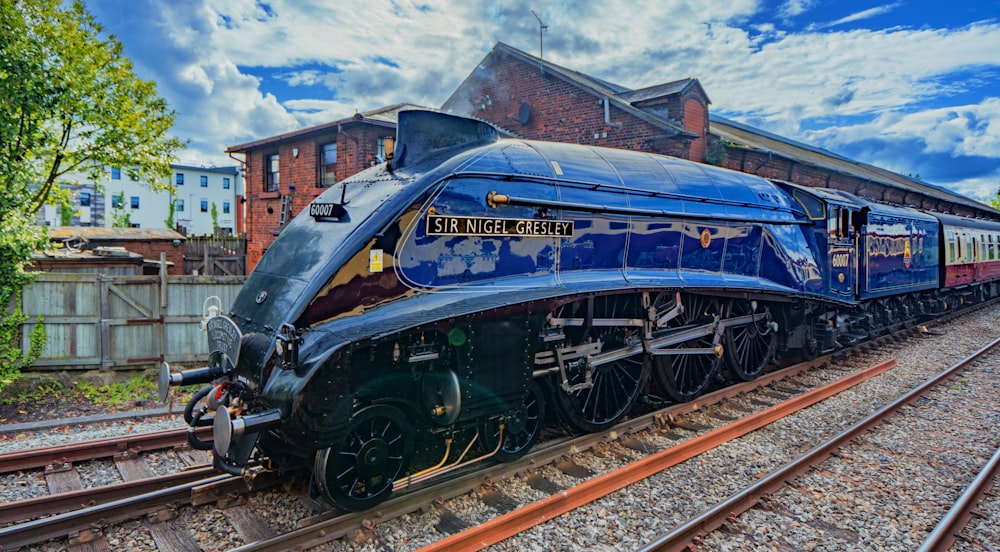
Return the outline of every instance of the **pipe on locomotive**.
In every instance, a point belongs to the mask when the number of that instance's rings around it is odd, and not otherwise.
[[[226,371],[221,364],[200,368],[190,369],[171,373],[168,362],[162,362],[158,379],[158,390],[160,401],[162,402],[166,401],[170,386],[182,386],[209,383],[226,374]]]
[[[214,465],[220,470],[232,475],[241,476],[247,474],[247,468],[243,466],[236,466],[224,460],[228,457],[229,449],[233,439],[248,434],[260,433],[279,427],[282,421],[281,410],[277,408],[258,413],[239,416],[235,418],[231,417],[230,409],[224,406],[215,411],[213,425],[213,450],[215,457]]]

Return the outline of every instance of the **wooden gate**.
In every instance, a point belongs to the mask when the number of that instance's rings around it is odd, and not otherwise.
[[[113,370],[155,366],[165,360],[175,365],[207,361],[207,341],[199,326],[205,301],[212,296],[218,297],[224,309],[230,306],[246,278],[240,276],[191,277],[187,276],[113,276],[88,274],[40,273],[22,292],[23,311],[29,318],[22,326],[22,349],[27,350],[30,333],[41,318],[46,332],[46,347],[32,366],[32,370]]]
[[[241,276],[246,274],[246,240],[242,237],[188,237],[184,249],[184,273],[188,275],[230,275]]]

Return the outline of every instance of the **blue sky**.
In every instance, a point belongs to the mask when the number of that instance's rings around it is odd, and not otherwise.
[[[157,82],[159,92],[178,113],[174,133],[191,144],[178,161],[194,165],[233,165],[224,152],[227,147],[398,103],[439,107],[498,41],[537,55],[539,30],[533,11],[549,26],[544,35],[544,58],[559,64],[626,87],[639,88],[689,77],[699,78],[710,97],[712,112],[772,132],[984,200],[996,194],[1000,184],[1000,0],[904,0],[873,2],[838,0],[508,0],[84,0],[93,15],[122,42],[140,77]]]

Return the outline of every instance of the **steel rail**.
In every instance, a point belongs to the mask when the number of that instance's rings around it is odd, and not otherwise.
[[[707,405],[717,404],[754,389],[760,388],[830,363],[833,356],[828,355],[791,366],[764,375],[754,380],[727,387],[705,395],[695,401],[673,405],[665,409],[642,415],[620,423],[603,432],[579,435],[549,441],[535,445],[529,454],[514,462],[495,464],[484,469],[461,473],[443,482],[428,483],[395,496],[370,511],[351,513],[332,510],[313,517],[303,523],[303,527],[267,540],[246,544],[230,552],[277,552],[292,549],[305,549],[319,546],[354,532],[367,529],[425,507],[428,503],[437,502],[474,491],[490,484],[523,473],[527,470],[559,461],[569,455],[583,451],[623,435],[633,434],[677,416],[699,410]]]
[[[1000,472],[1000,449],[997,449],[989,461],[923,543],[917,552],[947,551],[956,540],[960,532],[972,517],[972,513],[981,498],[992,488],[994,480]]]
[[[480,550],[572,510],[580,507],[712,449],[728,441],[735,439],[825,399],[886,371],[895,366],[895,359],[890,359],[798,396],[727,425],[646,457],[620,469],[592,478],[576,486],[527,505],[421,548],[421,552],[465,550]]]
[[[45,447],[36,447],[8,453],[0,454],[0,474],[30,469],[43,468],[50,465],[60,466],[75,462],[115,456],[131,451],[137,452],[177,447],[187,444],[187,428],[181,428],[145,433]],[[211,436],[211,427],[198,428],[197,433],[202,436]]]
[[[708,509],[669,532],[658,537],[638,550],[642,552],[683,550],[697,538],[714,530],[723,525],[729,517],[738,515],[753,507],[766,496],[781,488],[794,476],[807,472],[857,437],[869,431],[902,407],[915,401],[949,378],[964,370],[970,364],[995,348],[1000,342],[998,338],[973,354],[929,379],[911,391],[884,406],[839,434],[819,445],[762,479],[715,506]]]
[[[178,485],[107,503],[7,527],[0,529],[0,541],[5,549],[12,549],[49,540],[96,528],[100,529],[112,523],[156,513],[170,504],[190,504],[192,492],[199,486],[220,483],[235,477],[227,475],[217,475],[210,478]]]
[[[211,467],[202,467],[164,476],[152,477],[95,488],[82,489],[10,502],[0,503],[0,524],[5,525],[35,518],[45,515],[59,514],[86,507],[103,504],[181,484],[205,479],[218,473]]]

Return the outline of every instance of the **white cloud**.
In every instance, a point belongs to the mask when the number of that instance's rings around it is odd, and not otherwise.
[[[1000,160],[1000,98],[988,98],[979,104],[930,109],[913,113],[888,112],[868,123],[838,127],[834,126],[818,131],[807,133],[810,139],[833,149],[876,137],[880,140],[902,142],[915,141],[922,144],[921,153],[930,154],[943,153],[954,157],[967,156],[979,156]]]
[[[798,16],[810,10],[816,4],[816,0],[788,0],[779,8],[779,13],[781,17],[786,19]]]
[[[856,12],[844,17],[828,23],[814,24],[813,28],[821,29],[828,28],[848,23],[867,19],[888,13],[903,5],[903,2],[895,2],[895,3],[879,6]]]
[[[538,25],[531,9],[550,27],[543,35],[546,58],[569,68],[630,87],[642,87],[687,77],[699,77],[713,102],[712,109],[770,131],[833,149],[876,136],[897,140],[922,139],[920,155],[997,156],[1000,119],[999,94],[987,71],[1000,69],[1000,24],[995,19],[957,28],[899,28],[834,32],[793,32],[783,28],[782,18],[807,18],[818,0],[786,0],[772,16],[759,1],[703,2],[699,0],[574,2],[566,0],[457,1],[347,0],[134,0],[123,26],[108,30],[119,35],[145,78],[156,79],[161,93],[179,113],[175,134],[194,140],[181,162],[209,159],[226,164],[225,147],[348,116],[354,113],[400,102],[439,106],[499,40],[537,55]],[[982,103],[946,108],[928,108],[922,103],[934,97],[941,106],[945,97],[992,88]],[[867,18],[899,7],[898,1],[855,13],[834,23]],[[295,98],[277,98],[265,92],[271,79],[295,88]],[[87,0],[114,14],[123,8],[115,0]],[[837,125],[809,134],[802,129],[826,126]],[[841,122],[844,117],[858,121],[853,126]]]

